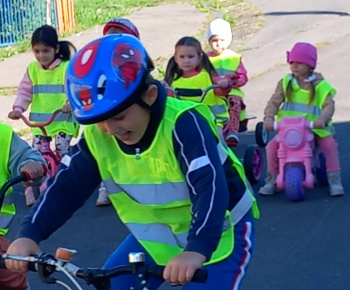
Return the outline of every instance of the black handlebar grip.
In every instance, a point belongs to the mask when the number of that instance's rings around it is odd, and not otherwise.
[[[37,272],[36,266],[34,262],[28,262],[28,271]],[[7,259],[3,259],[0,255],[0,269],[6,269],[5,260]]]
[[[194,282],[204,283],[206,280],[208,276],[208,274],[207,270],[203,269],[197,269],[195,272],[193,277],[191,281]]]
[[[37,271],[36,263],[32,262],[28,262],[28,271],[34,272],[38,272]]]

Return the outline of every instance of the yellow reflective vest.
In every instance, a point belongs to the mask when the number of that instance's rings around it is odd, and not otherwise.
[[[237,70],[239,67],[241,61],[242,55],[235,52],[229,49],[225,49],[220,55],[215,56],[211,56],[209,57],[210,61],[213,65],[217,72],[219,76],[233,75]],[[228,95],[233,96],[237,96],[241,98],[245,97],[243,91],[239,88],[233,88],[229,93]],[[240,121],[244,120],[246,117],[246,111],[247,110],[243,109],[240,114]]]
[[[13,132],[11,127],[7,125],[0,123],[0,188],[7,182],[11,175],[8,168],[9,159]],[[6,235],[8,231],[8,228],[16,213],[15,206],[11,201],[10,193],[11,194],[13,189],[9,189],[6,193],[3,205],[1,209],[0,216],[0,236]]]
[[[67,103],[67,97],[64,91],[66,69],[68,68],[69,61],[62,61],[54,70],[46,70],[40,67],[40,65],[36,61],[29,64],[28,69],[28,74],[33,86],[33,94],[31,106],[30,120],[36,122],[43,122],[48,120],[54,111],[62,108]],[[79,131],[79,126],[73,118],[73,114],[59,114],[51,124],[45,127],[49,136],[54,136],[60,132],[63,132],[69,135],[76,137]],[[38,128],[33,128],[32,130],[34,135],[42,135],[42,131]]]
[[[208,92],[203,101],[204,104],[208,105],[215,117],[217,125],[222,127],[227,121],[229,117],[228,109],[228,105],[226,99],[215,95],[213,90]],[[178,79],[174,80],[171,86],[176,89],[203,89],[208,87],[212,85],[212,80],[208,72],[203,69],[200,73],[194,76],[186,78],[182,77]],[[196,97],[190,97],[180,96],[182,100],[187,100],[197,102],[199,102],[201,98],[200,96]]]
[[[318,119],[321,114],[324,104],[329,96],[335,97],[336,91],[327,81],[323,80],[318,83],[315,87],[315,97],[312,103],[310,105],[309,103],[311,92],[307,90],[300,88],[297,82],[293,81],[291,75],[287,74],[283,79],[282,84],[284,95],[284,101],[283,105],[280,109],[277,116],[277,122],[283,117],[301,116],[305,116],[309,121],[314,121]],[[332,135],[333,128],[331,120],[326,125],[326,129],[313,129],[313,132],[318,136],[322,138]],[[289,82],[291,85],[291,102],[287,98],[287,89]]]
[[[190,210],[191,204],[186,178],[181,171],[179,162],[174,152],[172,134],[178,117],[184,112],[191,109],[195,109],[206,119],[217,139],[220,140],[210,112],[207,106],[192,102],[182,101],[172,98],[167,98],[165,110],[154,139],[150,147],[143,152],[136,155],[125,154],[121,149],[115,137],[107,134],[98,129],[97,125],[90,125],[85,128],[85,139],[90,151],[97,162],[100,173],[109,193],[109,197],[121,220],[155,261],[158,265],[165,265],[169,260],[182,252],[186,246],[188,233],[192,219]],[[208,264],[214,263],[223,260],[231,254],[234,246],[233,226],[251,209],[254,217],[258,218],[259,212],[255,199],[245,176],[243,166],[231,150],[218,141],[217,148],[222,164],[229,158],[240,177],[246,186],[246,191],[240,201],[231,212],[227,211],[220,241],[217,248]]]

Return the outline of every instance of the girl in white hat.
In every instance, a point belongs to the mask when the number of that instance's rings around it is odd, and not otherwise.
[[[228,48],[232,41],[232,33],[230,23],[220,18],[219,18],[212,21],[209,25],[207,31],[207,38],[211,47],[211,51],[207,53],[211,62],[219,75],[227,77],[231,79],[233,87],[227,96],[227,98],[229,105],[229,120],[224,130],[226,142],[230,146],[235,146],[239,141],[238,133],[240,126],[240,121],[244,120],[246,116],[245,107],[242,100],[244,96],[244,94],[240,88],[248,82],[247,72],[243,64],[241,55]],[[241,130],[246,130],[246,128],[241,128]]]

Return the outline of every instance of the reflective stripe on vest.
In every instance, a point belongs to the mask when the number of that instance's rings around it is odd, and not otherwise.
[[[30,113],[29,116],[29,120],[37,122],[45,122],[49,120],[52,115],[53,114],[39,113]],[[54,122],[60,122],[65,121],[74,122],[72,114],[67,114],[59,113],[55,118],[53,121]]]
[[[173,234],[172,230],[167,225],[154,223],[152,224],[143,224],[127,223],[126,225],[129,229],[135,236],[136,238],[140,240],[161,243],[165,244],[179,247],[184,248],[186,247],[187,243],[188,232],[183,233],[179,234]],[[229,230],[230,224],[228,218],[226,218],[223,225],[223,231]]]
[[[14,215],[1,215],[0,218],[0,234],[1,232],[1,231],[6,229],[7,231],[7,229],[11,223],[14,217]]]
[[[231,74],[235,73],[235,70],[228,69],[222,68],[217,68],[216,71],[217,72],[219,76],[224,76],[228,74]]]
[[[130,197],[136,201],[141,204],[148,205],[159,205],[176,201],[183,201],[188,200],[189,196],[188,188],[186,183],[184,182],[176,184],[172,183],[152,185],[119,185],[114,182],[113,179],[103,180],[108,193],[115,194],[128,192],[127,193]],[[253,204],[253,201],[248,190],[246,190],[244,194],[240,200],[231,212],[232,219],[234,224],[238,223],[245,214],[249,211]],[[168,194],[164,194],[165,191]]]
[[[55,85],[55,84],[46,85],[42,84],[43,85],[38,84],[37,85],[33,85],[33,94],[59,94],[64,93],[64,86],[59,84]]]
[[[8,168],[9,158],[11,150],[12,136],[13,132],[11,127],[7,125],[0,123],[0,187],[4,185],[5,182],[9,179],[11,175]],[[12,191],[12,188],[7,191],[4,199],[4,203],[1,209],[0,216],[0,235],[5,235],[8,231],[8,227],[16,213],[15,206],[12,202],[10,195]]]
[[[321,112],[321,109],[316,106],[311,105],[307,105],[298,103],[292,103],[287,101],[287,102],[284,103],[281,109],[282,110],[287,111],[302,112],[300,113],[310,114],[318,116],[320,116]]]
[[[216,106],[211,106],[210,109],[215,116],[223,113],[226,113],[228,109],[227,106],[223,105],[214,105]]]
[[[129,196],[139,203],[147,205],[156,204],[160,204],[167,203],[179,200],[179,201],[188,200],[189,194],[187,183],[183,181],[184,182],[157,184],[138,184],[134,185],[126,184],[116,184],[112,179],[108,179],[103,181],[105,185],[108,192],[111,193],[127,192]]]

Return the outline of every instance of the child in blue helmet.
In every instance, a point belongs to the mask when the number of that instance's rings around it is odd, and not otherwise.
[[[260,213],[246,179],[242,165],[233,153],[221,142],[209,108],[203,104],[168,98],[164,87],[150,75],[153,65],[145,49],[138,39],[129,35],[118,35],[108,36],[89,43],[76,54],[68,70],[67,83],[68,95],[76,118],[82,124],[88,124],[68,167],[60,172],[47,191],[23,222],[19,238],[11,244],[8,253],[26,255],[40,253],[39,243],[47,238],[68,220],[87,200],[102,180],[107,187],[111,201],[122,222],[130,229],[131,233],[104,264],[107,269],[127,262],[129,252],[146,252],[146,264],[166,266],[162,278],[150,281],[149,289],[157,289],[164,280],[171,283],[184,285],[182,289],[239,289],[249,263],[254,243],[254,232],[253,217],[257,218]],[[126,276],[111,279],[111,289],[130,289],[137,278],[127,274]],[[208,270],[208,279],[205,284],[190,283],[195,270],[203,267]],[[7,260],[6,265],[9,269],[19,272],[26,271],[26,264]]]
[[[126,33],[134,36],[140,39],[140,35],[138,30],[136,26],[129,20],[125,18],[122,18],[118,17],[108,21],[105,25],[103,29],[103,35],[117,34]],[[96,203],[97,206],[101,206],[110,205],[110,201],[108,197],[108,194],[106,186],[102,182],[99,189],[99,194]]]

